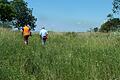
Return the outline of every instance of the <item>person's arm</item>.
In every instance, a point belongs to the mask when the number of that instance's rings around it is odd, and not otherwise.
[[[23,37],[24,28],[22,28],[22,35]]]
[[[48,33],[46,33],[46,36],[48,36]]]
[[[46,29],[46,36],[48,36],[48,31]]]
[[[48,39],[48,32],[46,30],[46,39]]]
[[[30,36],[32,36],[32,32],[30,30]]]
[[[32,36],[31,28],[30,30],[29,28],[30,36]]]
[[[41,33],[42,35],[41,30],[39,33],[41,40],[42,38]]]

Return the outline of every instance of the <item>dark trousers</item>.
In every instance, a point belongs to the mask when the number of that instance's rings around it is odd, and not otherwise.
[[[45,45],[46,41],[46,36],[42,36],[44,37],[41,37],[42,41],[42,45]]]
[[[28,44],[28,41],[29,35],[25,35],[24,38],[24,43],[27,44]]]

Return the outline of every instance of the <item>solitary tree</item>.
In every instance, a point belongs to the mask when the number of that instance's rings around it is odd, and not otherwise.
[[[94,27],[96,28],[93,28],[94,32],[98,32],[99,28],[98,30],[98,27]]]
[[[20,28],[18,27],[22,27],[26,24],[29,24],[32,30],[33,29],[34,29],[36,25],[35,24],[36,20],[37,20],[32,14],[33,9],[29,8],[28,8],[27,4],[28,3],[23,0],[8,0],[10,1],[6,0],[0,0],[0,21],[3,23],[7,21],[8,22],[12,21],[14,23],[15,27]]]
[[[23,0],[13,0],[14,1],[11,1],[12,6],[13,5],[16,15],[15,17],[16,23],[15,24],[17,28],[22,27],[26,24],[29,24],[32,30],[33,28],[33,31],[35,27],[35,23],[37,19],[32,15],[32,9],[28,8],[27,6],[27,2],[26,2]]]

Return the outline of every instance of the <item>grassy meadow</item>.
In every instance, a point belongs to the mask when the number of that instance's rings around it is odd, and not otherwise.
[[[12,32],[11,30],[0,28],[0,80],[120,80],[120,36],[112,33],[76,33],[72,32],[72,33],[68,32],[66,33],[55,33],[53,32],[49,33],[47,44],[44,49],[41,45],[41,41],[38,34],[33,34],[29,39],[29,45],[24,45],[23,42],[23,38],[21,34],[21,32]]]

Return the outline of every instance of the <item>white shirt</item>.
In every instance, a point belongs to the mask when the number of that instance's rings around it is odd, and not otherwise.
[[[47,30],[43,29],[41,29],[39,35],[40,33],[41,37],[46,36],[48,34]]]

